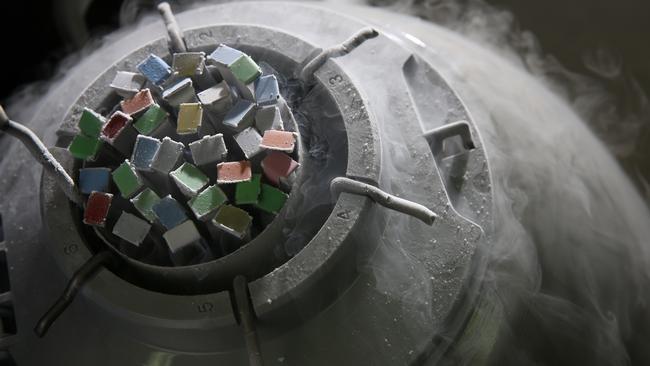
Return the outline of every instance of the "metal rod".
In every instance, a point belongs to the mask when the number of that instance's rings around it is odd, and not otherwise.
[[[471,150],[475,148],[475,144],[472,138],[470,127],[466,121],[459,121],[444,125],[433,130],[424,133],[424,137],[429,143],[434,145],[435,151],[439,151],[442,149],[441,144],[443,140],[454,136],[458,136],[461,138],[464,148],[468,150]]]
[[[72,178],[52,155],[44,144],[34,132],[28,128],[14,121],[10,120],[0,105],[0,131],[12,136],[20,140],[38,162],[48,171],[53,174],[59,186],[70,200],[80,206],[84,205],[82,199]]]
[[[376,38],[379,34],[374,28],[363,28],[347,40],[340,44],[324,50],[308,62],[301,71],[299,76],[303,83],[306,83],[310,81],[314,74],[328,59],[343,56],[349,53],[369,39]]]
[[[0,130],[4,129],[4,127],[8,124],[9,120],[9,118],[4,109],[0,104]]]
[[[157,7],[163,19],[168,35],[170,39],[171,47],[174,52],[187,52],[187,48],[184,41],[183,37],[182,32],[174,15],[168,2],[161,2]]]
[[[374,186],[344,177],[337,177],[331,181],[330,188],[332,194],[336,197],[342,193],[348,193],[366,196],[381,205],[388,208],[414,217],[431,226],[437,217],[435,213],[423,205],[389,194]]]
[[[250,298],[247,279],[243,276],[236,276],[233,282],[233,288],[236,306],[239,320],[244,332],[245,342],[247,347],[249,358],[249,364],[252,366],[263,366],[263,362],[260,345],[256,328],[256,317]]]
[[[43,337],[47,332],[51,326],[68,307],[74,299],[84,284],[95,275],[100,268],[112,259],[112,254],[107,251],[96,254],[92,257],[77,270],[71,278],[62,294],[41,318],[37,324],[34,330],[38,337]]]

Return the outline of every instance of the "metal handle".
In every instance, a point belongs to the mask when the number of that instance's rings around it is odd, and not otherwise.
[[[381,205],[388,208],[414,217],[431,226],[437,217],[435,213],[422,205],[390,194],[374,186],[344,177],[338,177],[333,179],[330,185],[330,190],[335,197],[339,195],[343,192],[348,193],[366,196]]]

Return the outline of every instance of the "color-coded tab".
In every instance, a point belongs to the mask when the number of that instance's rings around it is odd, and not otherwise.
[[[151,53],[148,57],[136,66],[139,72],[143,74],[150,82],[156,85],[160,85],[166,81],[172,74],[172,70],[170,66],[163,60],[159,57]]]
[[[170,257],[175,266],[179,266],[186,265],[196,261],[203,254],[204,250],[201,244],[202,238],[195,225],[191,220],[188,220],[166,232],[163,237],[168,247],[170,253]]]
[[[112,231],[114,235],[138,247],[144,240],[148,234],[151,228],[151,225],[136,216],[126,212],[123,212],[116,223]]]
[[[162,97],[166,102],[172,106],[177,107],[182,103],[193,103],[197,101],[195,92],[191,78],[186,78],[179,81],[167,89],[163,91]]]
[[[223,138],[223,134],[214,134],[216,135],[205,136],[200,139],[189,144],[189,147],[195,164],[200,166],[203,165],[215,163],[222,161],[227,158],[228,151]]]
[[[133,97],[124,100],[119,103],[123,112],[129,115],[133,116],[145,110],[154,104],[155,102],[153,98],[149,89],[145,88],[136,93]]]
[[[240,99],[228,112],[224,118],[222,123],[226,126],[236,131],[241,131],[246,128],[252,125],[254,117],[255,107],[254,103],[244,99]]]
[[[247,159],[250,159],[258,154],[262,151],[260,145],[262,138],[259,134],[253,127],[249,127],[236,135],[234,137],[237,144]]]
[[[242,240],[248,233],[252,222],[252,218],[246,211],[231,205],[224,205],[219,210],[212,222],[216,227]]]
[[[198,219],[204,221],[225,203],[227,202],[227,196],[218,186],[214,185],[208,187],[202,191],[195,197],[191,199],[188,203],[191,209],[197,218]]]
[[[256,80],[262,73],[261,69],[250,56],[244,54],[232,63],[229,68],[237,79],[244,84],[249,84]]]
[[[129,115],[120,111],[116,111],[109,119],[102,130],[102,137],[110,143],[113,143],[125,129],[132,119]]]
[[[134,147],[131,160],[133,166],[137,169],[143,171],[152,171],[151,165],[162,143],[157,139],[143,135],[138,135]]]
[[[218,84],[206,89],[197,94],[198,99],[203,106],[210,111],[216,113],[224,113],[230,109],[232,105],[232,95],[230,91],[230,88],[224,80]]]
[[[168,113],[157,104],[152,104],[142,115],[138,118],[134,124],[134,126],[139,133],[145,135],[150,135],[156,131],[167,119]]]
[[[175,141],[168,137],[164,137],[160,147],[151,164],[152,169],[165,175],[179,166],[183,159],[184,144]]]
[[[227,184],[243,182],[251,180],[252,174],[251,165],[249,161],[240,161],[236,162],[227,162],[221,163],[217,165],[217,184]]]
[[[94,191],[101,192],[109,192],[111,175],[111,170],[107,168],[98,167],[96,168],[83,168],[79,170],[79,188],[82,194],[90,194]]]
[[[187,163],[185,163],[169,174],[183,194],[189,197],[193,197],[209,183],[209,178],[204,174],[194,165]]]
[[[282,177],[288,177],[292,172],[298,168],[299,164],[286,154],[281,152],[272,151],[262,160],[261,164],[265,177],[275,185],[279,185],[279,179]]]
[[[138,193],[145,186],[139,174],[129,161],[130,160],[125,160],[120,166],[113,171],[112,176],[114,182],[118,188],[123,198],[129,199]]]
[[[274,105],[270,106],[266,106],[258,109],[255,116],[255,126],[260,133],[263,133],[268,130],[284,130],[284,125],[279,108]]]
[[[192,134],[196,134],[201,126],[203,116],[203,112],[201,104],[197,103],[182,103],[180,105],[177,122],[177,133],[180,135]]]
[[[138,92],[144,85],[146,80],[144,76],[140,74],[131,72],[123,71],[118,71],[110,86],[118,95],[124,98],[130,98]]]
[[[258,202],[256,206],[264,211],[274,214],[276,214],[281,210],[285,203],[287,199],[288,195],[276,188],[272,186],[263,183],[261,186],[261,191]]]
[[[273,75],[266,75],[258,78],[255,83],[255,98],[259,106],[263,106],[276,104],[280,97],[280,93],[277,78]]]
[[[84,224],[93,226],[104,227],[109,212],[113,197],[112,194],[100,192],[92,192],[87,200],[83,220]]]
[[[261,174],[254,174],[250,181],[243,182],[237,183],[236,187],[235,196],[235,202],[237,205],[250,204],[257,204],[259,196],[261,192]]]
[[[296,140],[294,132],[271,130],[265,131],[261,142],[260,147],[271,150],[287,152],[290,153],[295,149],[295,144]]]
[[[88,160],[94,160],[101,146],[101,142],[99,139],[85,136],[86,135],[79,134],[74,137],[68,149],[72,156],[79,159]]]
[[[208,62],[212,64],[223,66],[230,66],[241,57],[244,55],[241,51],[235,49],[222,44],[220,44],[207,58]]]
[[[173,54],[172,69],[175,75],[183,77],[190,77],[196,75],[201,75],[203,72],[205,64],[205,53],[201,52],[183,52]]]
[[[170,230],[188,220],[188,217],[182,205],[170,195],[168,195],[157,202],[151,207],[158,221],[162,225],[167,229]]]
[[[98,113],[88,108],[84,108],[81,115],[78,125],[80,132],[84,135],[88,137],[97,138],[99,137],[104,124],[106,123],[106,119]]]
[[[156,221],[157,217],[153,210],[153,206],[157,204],[161,199],[154,191],[149,188],[145,188],[143,191],[133,198],[132,197],[131,201],[134,206],[143,217],[151,223],[153,223]]]

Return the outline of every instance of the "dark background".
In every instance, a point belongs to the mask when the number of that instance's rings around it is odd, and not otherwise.
[[[490,4],[513,11],[521,28],[531,30],[538,38],[545,51],[556,56],[569,69],[582,73],[591,73],[584,65],[584,55],[597,49],[603,49],[621,57],[625,73],[639,81],[646,91],[650,91],[650,0],[537,0],[488,0]],[[0,73],[0,101],[4,101],[18,87],[23,84],[52,77],[58,60],[83,45],[88,36],[102,35],[119,26],[119,11],[124,0],[27,0],[15,1],[5,0],[0,3],[0,12],[5,20],[0,25],[4,50],[2,64],[4,72]],[[135,1],[144,7],[153,7],[154,0]]]

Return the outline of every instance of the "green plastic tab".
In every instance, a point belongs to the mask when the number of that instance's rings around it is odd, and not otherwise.
[[[87,108],[85,108],[82,113],[79,121],[78,126],[82,134],[88,137],[99,138],[102,129],[105,122],[105,120],[102,116],[95,112]]]
[[[265,211],[270,213],[277,214],[281,210],[285,203],[287,199],[288,195],[276,188],[266,184],[261,184],[261,193],[259,197],[259,201],[256,206],[261,209]]]
[[[68,149],[75,158],[82,159],[86,160],[95,158],[99,150],[102,142],[98,139],[80,134],[75,136],[71,144]]]
[[[124,198],[129,198],[133,196],[138,193],[143,186],[143,182],[133,166],[132,166],[128,160],[127,160],[112,172],[112,177],[114,182],[120,191]]]
[[[229,67],[234,76],[240,81],[245,84],[248,84],[256,80],[261,74],[261,69],[254,61],[250,56],[246,55],[242,55]]]
[[[235,201],[237,205],[246,204],[257,204],[258,200],[261,190],[261,174],[254,174],[250,181],[237,183],[236,188],[235,197]]]
[[[198,219],[202,219],[214,212],[226,202],[227,202],[227,196],[218,186],[214,185],[205,189],[189,201],[189,206]]]
[[[180,167],[169,174],[174,180],[182,191],[187,195],[194,195],[209,183],[209,178],[204,174],[195,166],[189,163],[185,163]]]
[[[131,200],[134,206],[150,223],[154,223],[157,217],[153,211],[152,207],[162,199],[153,191],[149,188],[147,188]]]
[[[135,129],[141,134],[145,135],[149,135],[155,131],[164,122],[168,115],[166,111],[162,109],[159,105],[155,104],[148,108],[148,109],[134,124]]]

